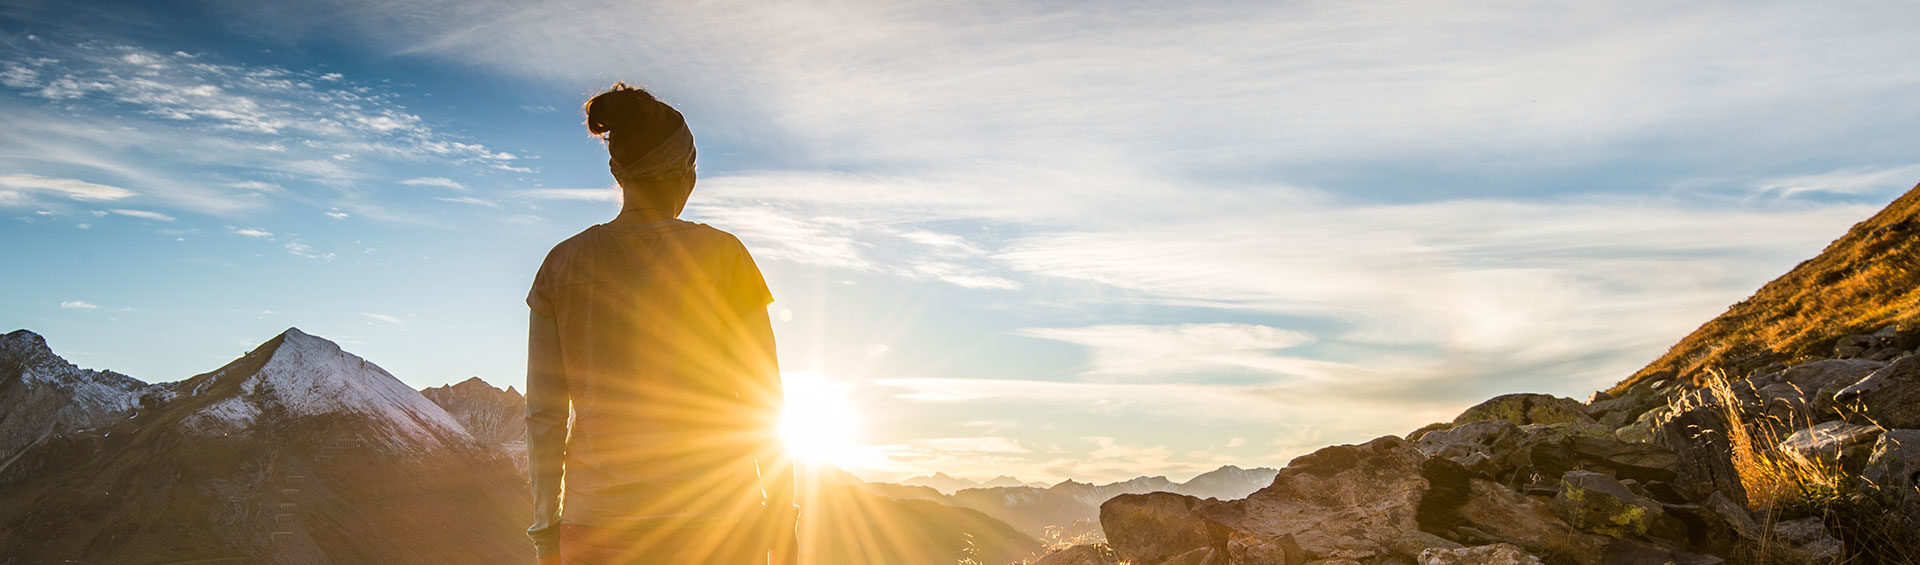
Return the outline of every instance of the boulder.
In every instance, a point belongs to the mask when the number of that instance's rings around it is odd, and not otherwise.
[[[1423,551],[1419,558],[1418,565],[1543,565],[1539,558],[1514,545],[1502,543],[1455,549],[1430,549]]]
[[[1862,359],[1830,359],[1794,365],[1778,371],[1757,375],[1749,379],[1763,413],[1773,416],[1778,420],[1798,425],[1826,419],[1833,408],[1830,400],[1836,392],[1856,383],[1883,367],[1885,363]]]
[[[1728,434],[1730,425],[1722,407],[1711,401],[1713,394],[1709,389],[1693,391],[1708,401],[1691,401],[1684,405],[1689,407],[1674,414],[1659,428],[1656,441],[1672,450],[1676,458],[1676,470],[1680,474],[1679,485],[1695,499],[1705,498],[1710,493],[1717,491],[1726,493],[1737,502],[1744,503],[1747,499],[1747,493],[1730,456],[1733,447]]]
[[[1654,441],[1660,427],[1670,415],[1672,411],[1669,405],[1662,404],[1654,407],[1640,414],[1630,423],[1615,430],[1615,437],[1623,441],[1641,443],[1650,443]]]
[[[1448,533],[1455,539],[1471,543],[1511,543],[1541,555],[1560,555],[1579,565],[1599,565],[1597,557],[1611,541],[1607,537],[1579,532],[1553,513],[1548,504],[1497,483],[1475,479],[1468,482],[1466,500],[1452,511],[1456,526]]]
[[[1875,424],[1888,429],[1901,428],[1920,428],[1920,356],[1906,356],[1873,372],[1868,376],[1836,393],[1833,400],[1848,414],[1848,420],[1864,424]]]
[[[1549,496],[1559,491],[1560,476],[1569,470],[1582,469],[1601,471],[1622,479],[1631,479],[1642,482],[1671,482],[1676,476],[1677,457],[1673,452],[1658,445],[1626,442],[1609,435],[1593,435],[1578,427],[1529,425],[1519,428],[1520,434],[1512,449],[1503,455],[1499,463],[1502,471],[1494,477],[1516,488]]]
[[[1268,540],[1291,540],[1310,562],[1314,559],[1345,559],[1368,563],[1398,558],[1412,561],[1425,548],[1457,548],[1458,544],[1419,530],[1417,513],[1430,484],[1421,472],[1427,457],[1404,440],[1389,435],[1364,444],[1329,447],[1298,458],[1277,474],[1271,485],[1242,499],[1201,506],[1200,512],[1211,521],[1253,537]],[[1109,529],[1108,536],[1125,556],[1126,550]],[[1107,522],[1103,505],[1103,525]]]
[[[1920,489],[1920,429],[1893,429],[1881,434],[1860,477],[1885,490],[1916,496],[1916,489]]]
[[[1781,543],[1792,558],[1803,563],[1837,563],[1843,555],[1843,543],[1828,532],[1822,519],[1818,517],[1809,517],[1796,520],[1783,521],[1775,524],[1772,529],[1774,540]]]
[[[1616,429],[1634,421],[1648,411],[1665,404],[1666,398],[1656,392],[1651,383],[1643,382],[1635,385],[1618,396],[1603,396],[1604,393],[1597,393],[1586,405],[1585,412],[1604,426]]]
[[[1452,428],[1424,433],[1413,445],[1424,455],[1448,460],[1469,471],[1488,476],[1498,476],[1505,454],[1510,453],[1522,434],[1515,424],[1502,420],[1487,420],[1463,424]]]
[[[1865,460],[1870,447],[1883,431],[1879,426],[1849,423],[1844,421],[1829,421],[1793,433],[1778,444],[1779,451],[1795,453],[1808,460],[1836,464],[1852,472],[1858,472]]]
[[[1553,513],[1573,526],[1584,530],[1617,538],[1654,538],[1682,543],[1688,539],[1688,531],[1683,523],[1667,514],[1661,503],[1631,490],[1617,479],[1602,473],[1574,469],[1561,476],[1564,485],[1552,504]]]
[[[1486,420],[1503,420],[1517,425],[1540,424],[1565,424],[1598,426],[1598,422],[1586,414],[1585,406],[1572,399],[1543,394],[1519,393],[1498,396],[1469,408],[1456,417],[1452,424],[1457,425]]]
[[[1035,561],[1033,565],[1118,565],[1122,563],[1113,549],[1106,544],[1075,545],[1057,552],[1051,553]]]
[[[1100,506],[1100,521],[1109,543],[1121,560],[1143,564],[1156,564],[1197,549],[1212,549],[1224,535],[1220,528],[1199,514],[1198,507],[1207,503],[1195,497],[1165,492],[1116,496]]]

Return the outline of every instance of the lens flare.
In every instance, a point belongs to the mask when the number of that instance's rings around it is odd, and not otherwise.
[[[858,438],[858,415],[848,397],[848,385],[832,382],[814,372],[782,372],[785,401],[779,425],[779,433],[791,456],[801,463],[831,463],[848,461],[855,454]]]

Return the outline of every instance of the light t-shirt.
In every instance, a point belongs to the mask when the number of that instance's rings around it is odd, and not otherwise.
[[[544,481],[556,481],[554,458],[565,457],[563,523],[604,526],[660,524],[667,527],[719,519],[755,498],[753,450],[763,447],[779,408],[778,370],[772,364],[770,331],[760,335],[748,320],[761,319],[772,297],[753,259],[735,236],[703,224],[673,220],[644,224],[598,224],[555,246],[539,269],[526,302],[535,313],[553,320],[558,337],[559,371],[529,371],[529,449],[537,499]],[[535,420],[562,421],[570,401],[573,421],[562,430],[536,429]],[[563,436],[566,450],[540,448]],[[554,500],[535,500],[536,508],[555,508]],[[564,383],[532,381],[537,378],[564,379]]]

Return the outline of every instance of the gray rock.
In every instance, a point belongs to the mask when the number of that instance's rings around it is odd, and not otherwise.
[[[1566,556],[1580,565],[1599,565],[1597,558],[1611,541],[1606,537],[1578,531],[1553,513],[1548,504],[1497,483],[1475,479],[1468,484],[1466,500],[1454,512],[1461,526],[1457,530],[1471,535],[1462,536],[1477,539],[1477,543],[1495,542],[1515,544],[1538,554]]]
[[[1920,428],[1920,356],[1907,356],[1895,361],[1836,393],[1834,399],[1849,414],[1848,419],[1857,423],[1875,424],[1888,429],[1901,428]]]
[[[1572,424],[1598,427],[1598,422],[1586,414],[1586,407],[1575,400],[1543,394],[1521,393],[1497,396],[1463,411],[1453,422],[1456,426],[1472,422],[1488,420],[1503,420],[1517,425],[1540,424]]]
[[[1848,448],[1872,443],[1879,437],[1883,430],[1877,426],[1850,423],[1843,421],[1830,421],[1794,432],[1778,444],[1780,451],[1796,453],[1810,461],[1821,461],[1837,464],[1841,462]]]
[[[1616,538],[1656,538],[1679,542],[1687,540],[1686,526],[1667,514],[1660,503],[1633,491],[1613,477],[1592,471],[1574,470],[1561,476],[1565,486],[1555,498],[1552,507],[1553,513],[1575,527]]]
[[[1202,506],[1200,510],[1205,517],[1232,530],[1267,540],[1291,539],[1310,559],[1346,559],[1369,562],[1398,556],[1410,560],[1429,547],[1453,548],[1461,545],[1421,531],[1415,517],[1430,484],[1421,471],[1427,458],[1411,445],[1397,437],[1387,436],[1363,444],[1328,447],[1294,460],[1274,478],[1272,485],[1243,499]]]
[[[1895,429],[1883,433],[1877,441],[1861,477],[1884,490],[1906,493],[1913,493],[1920,484],[1920,429]]]
[[[1833,408],[1829,400],[1832,394],[1863,379],[1886,365],[1880,362],[1862,359],[1830,359],[1795,365],[1780,371],[1758,375],[1749,379],[1761,406],[1761,412],[1793,425],[1803,425],[1828,418],[1826,414]]]
[[[1615,437],[1623,441],[1639,443],[1650,443],[1654,441],[1659,428],[1671,414],[1671,409],[1669,405],[1662,404],[1654,407],[1636,417],[1630,424],[1617,428]]]
[[[1828,533],[1821,518],[1809,517],[1802,519],[1778,522],[1772,528],[1775,540],[1785,543],[1788,553],[1798,560],[1805,563],[1835,563],[1842,557],[1843,542]]]
[[[1430,549],[1423,551],[1419,558],[1418,565],[1543,565],[1539,558],[1514,545],[1501,543],[1473,547],[1453,549]]]
[[[1512,450],[1521,434],[1518,426],[1503,420],[1485,420],[1460,425],[1450,429],[1428,432],[1412,445],[1423,454],[1448,460],[1467,470],[1490,476],[1497,476],[1503,462],[1501,457]]]
[[[1737,502],[1746,502],[1747,493],[1730,457],[1732,445],[1728,435],[1730,425],[1722,407],[1712,402],[1713,392],[1703,389],[1688,394],[1705,400],[1691,400],[1685,405],[1690,407],[1676,413],[1660,427],[1656,439],[1661,444],[1671,449],[1677,458],[1676,470],[1680,473],[1679,485],[1694,498],[1702,498],[1715,491],[1726,493]]]
[[[1161,492],[1117,496],[1100,506],[1100,521],[1109,543],[1120,559],[1134,563],[1158,563],[1197,549],[1214,547],[1219,534],[1218,527],[1199,514],[1197,508],[1207,502],[1190,496]]]

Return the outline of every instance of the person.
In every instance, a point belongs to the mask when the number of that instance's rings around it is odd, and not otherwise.
[[[773,300],[752,257],[735,236],[712,227],[679,219],[694,186],[696,150],[683,114],[642,89],[618,83],[584,104],[588,130],[607,144],[611,173],[622,190],[623,206],[612,221],[590,227],[553,247],[540,267],[526,301],[531,310],[526,391],[529,459],[536,520],[529,531],[540,564],[591,565],[671,563],[791,563],[795,554],[792,465],[785,459],[774,432],[783,398],[767,307]]]

